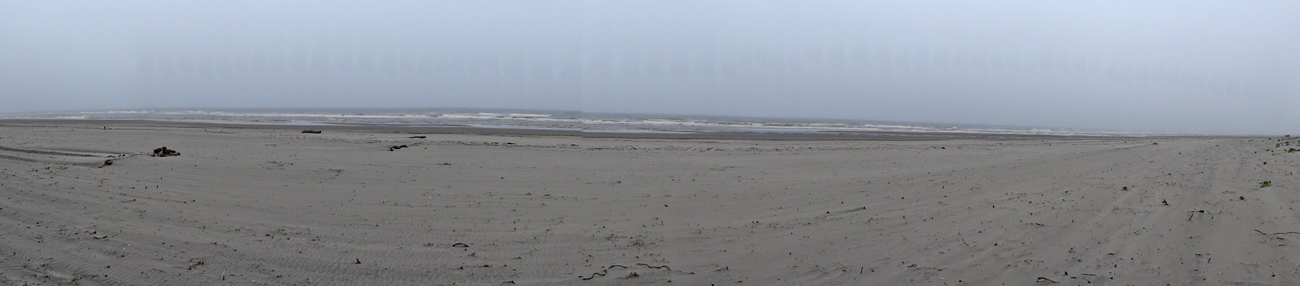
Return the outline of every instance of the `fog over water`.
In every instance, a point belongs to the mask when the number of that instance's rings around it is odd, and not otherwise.
[[[126,1],[120,2],[0,1],[0,112],[160,108],[404,108],[453,107],[877,120],[1224,134],[1300,134],[1300,2],[1076,1],[1054,2],[1006,1],[934,2],[910,1],[683,1],[661,2],[597,1]]]

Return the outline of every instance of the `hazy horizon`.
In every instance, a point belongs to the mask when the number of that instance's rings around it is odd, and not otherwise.
[[[635,3],[586,1],[522,2],[410,2],[218,1],[32,2],[6,1],[0,17],[0,112],[164,108],[499,108],[597,112],[840,119],[1219,134],[1288,134],[1300,131],[1300,36],[1299,3],[1073,2],[976,2],[940,3],[828,1],[806,2],[751,2],[743,1]]]

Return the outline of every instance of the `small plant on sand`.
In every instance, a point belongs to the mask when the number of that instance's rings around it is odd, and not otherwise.
[[[1264,181],[1260,183],[1260,188],[1263,188],[1271,186],[1271,181]]]
[[[1295,152],[1300,151],[1300,149],[1291,148],[1287,150],[1287,153],[1291,153]]]
[[[1128,188],[1129,187],[1125,186],[1121,189],[1124,191],[1128,191]]]
[[[1239,199],[1243,201],[1245,200],[1244,196],[1240,196]]]
[[[1162,200],[1162,204],[1166,206],[1168,206],[1169,205],[1167,201],[1168,200]]]

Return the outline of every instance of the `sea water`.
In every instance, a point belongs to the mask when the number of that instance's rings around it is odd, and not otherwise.
[[[1037,127],[1021,127],[875,121],[842,119],[802,119],[728,116],[604,113],[569,111],[498,109],[437,108],[401,109],[376,109],[366,108],[346,109],[328,108],[306,109],[291,108],[271,109],[206,108],[202,109],[135,109],[55,112],[12,114],[0,114],[0,119],[79,119],[102,120],[133,120],[249,124],[314,125],[464,126],[490,128],[509,128],[618,133],[758,132],[765,133],[852,132],[958,133],[1079,136],[1145,136],[1153,133]]]

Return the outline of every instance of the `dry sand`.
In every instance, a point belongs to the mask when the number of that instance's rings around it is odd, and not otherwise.
[[[1164,285],[1300,285],[1300,214],[1293,208],[1300,196],[1296,175],[1300,153],[1277,152],[1277,138],[1178,138],[1102,140],[825,141],[639,139],[431,134],[423,140],[388,131],[330,130],[322,134],[300,134],[298,129],[207,126],[98,125],[58,122],[0,122],[0,285],[284,285],[591,284],[768,285],[803,284],[914,285]],[[100,168],[106,156],[147,152],[162,145],[180,151],[180,157],[128,156]]]

